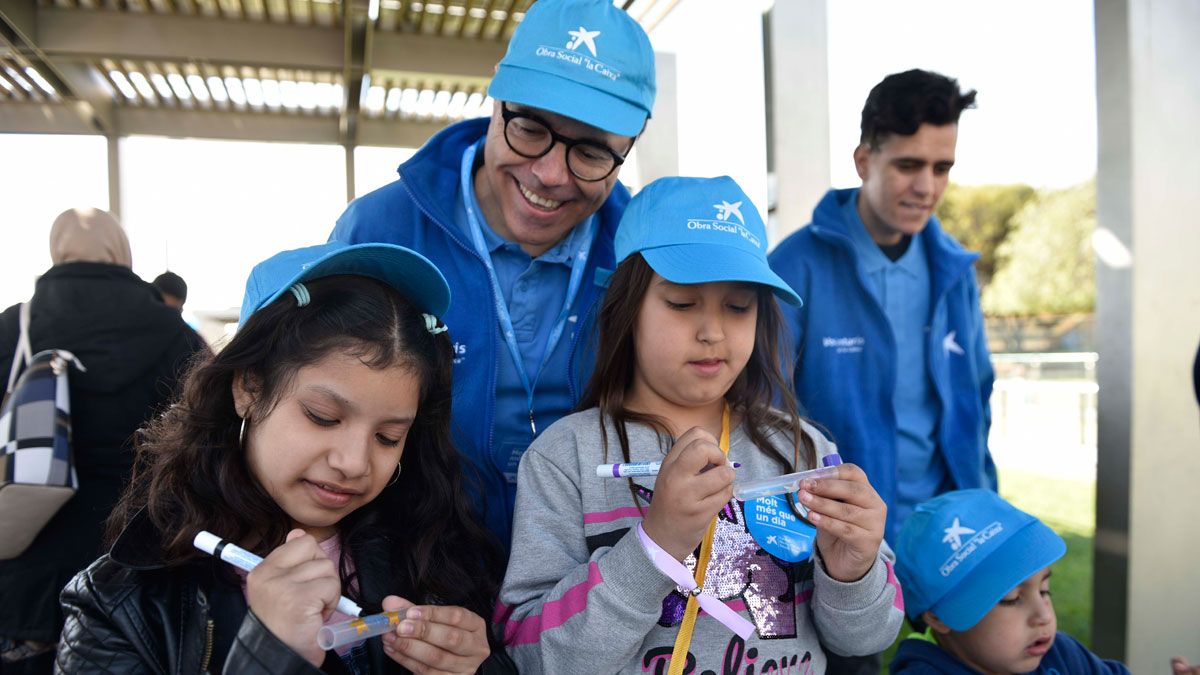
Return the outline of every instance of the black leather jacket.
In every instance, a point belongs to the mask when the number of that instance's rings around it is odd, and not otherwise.
[[[158,549],[159,535],[145,515],[140,513],[120,536],[111,551],[75,577],[60,596],[66,620],[56,659],[55,673],[152,673],[159,675],[186,673],[216,673],[259,675],[291,673],[349,673],[339,656],[330,652],[319,670],[275,637],[248,608],[241,588],[228,582],[220,561],[206,559],[183,568],[165,569]],[[384,654],[379,639],[366,641],[369,672],[378,674],[409,673]],[[486,675],[500,675],[517,671],[502,649],[495,649],[480,671]],[[383,597],[373,589],[367,569],[359,568],[359,578],[365,597]]]

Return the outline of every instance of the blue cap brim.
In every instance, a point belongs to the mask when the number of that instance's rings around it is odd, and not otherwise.
[[[254,307],[242,307],[240,320],[243,324],[253,312],[270,304],[285,293],[296,283],[337,275],[352,275],[373,278],[395,289],[402,294],[421,312],[443,318],[450,305],[450,290],[444,277],[434,264],[423,256],[409,249],[391,244],[370,243],[354,245],[332,251],[308,264],[303,270],[281,286],[276,292]]]
[[[645,109],[627,100],[584,85],[570,79],[543,72],[502,63],[492,79],[487,94],[496,100],[509,102],[549,111],[584,123],[610,133],[633,137],[641,132],[650,114]]]
[[[694,284],[729,281],[761,284],[770,287],[779,299],[797,306],[803,305],[801,299],[790,286],[774,273],[762,259],[747,251],[725,245],[690,243],[647,249],[639,251],[653,270],[668,281],[679,284]]]
[[[1014,588],[1042,569],[1047,567],[1062,557],[1067,549],[1062,538],[1039,520],[1032,520],[1025,527],[1012,535],[975,568],[969,571],[967,578],[929,609],[952,630],[965,631],[975,625],[1002,599]]]

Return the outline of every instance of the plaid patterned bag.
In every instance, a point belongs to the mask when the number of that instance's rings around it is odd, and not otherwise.
[[[68,372],[71,363],[83,370],[82,366],[73,354],[64,350],[46,350],[32,356],[28,334],[29,302],[20,307],[20,335],[13,361],[4,401],[0,411],[0,559],[11,559],[23,553],[44,526],[75,493],[78,483],[72,456]]]

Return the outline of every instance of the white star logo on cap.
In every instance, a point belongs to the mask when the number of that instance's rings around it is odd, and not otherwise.
[[[578,30],[568,31],[568,34],[573,38],[565,45],[569,49],[574,50],[578,49],[581,45],[585,45],[594,57],[598,55],[594,39],[602,33],[599,31],[589,31],[581,25]]]
[[[736,215],[738,221],[744,225],[745,221],[740,211],[740,207],[743,202],[739,201],[732,203],[724,200],[719,204],[712,205],[718,210],[717,217],[719,220],[728,221],[731,215]]]
[[[960,520],[956,517],[950,527],[944,529],[945,535],[942,542],[950,544],[952,550],[957,551],[962,545],[961,540],[962,536],[970,534],[975,534],[975,530],[965,527],[960,524]]]

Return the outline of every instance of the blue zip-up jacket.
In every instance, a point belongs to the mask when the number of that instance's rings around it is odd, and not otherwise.
[[[860,466],[887,505],[894,504],[897,488],[897,424],[892,395],[896,386],[896,340],[884,311],[872,294],[849,232],[842,209],[855,190],[830,190],[815,208],[812,223],[783,240],[768,257],[771,266],[805,301],[801,308],[783,307],[790,334],[789,356],[794,356],[795,390],[804,413],[829,431],[843,458]],[[927,370],[941,409],[935,439],[956,489],[997,487],[996,472],[986,441],[990,424],[989,400],[994,377],[987,348],[973,264],[978,256],[965,250],[932,218],[920,234],[929,261],[931,281],[931,314],[927,328]],[[900,527],[889,510],[886,537],[894,541]]]
[[[486,264],[456,225],[453,214],[460,181],[461,159],[466,148],[486,136],[488,118],[459,122],[438,133],[398,169],[400,179],[353,201],[337,222],[330,239],[351,243],[382,242],[406,246],[429,258],[444,274],[451,289],[452,305],[443,320],[455,345],[452,418],[456,445],[466,461],[467,486],[485,524],[508,549],[516,487],[507,482],[503,472],[510,458],[497,456],[493,436],[498,358],[510,358],[500,333]],[[613,239],[620,218],[629,199],[628,189],[618,183],[598,212],[597,236],[588,255],[583,284],[570,314],[575,317],[539,375],[535,390],[552,378],[567,379],[569,400],[540,401],[535,414],[539,431],[574,409],[591,372],[594,356],[594,323],[607,275],[614,267]]]
[[[1100,659],[1067,634],[1058,632],[1050,649],[1043,657],[1038,667],[1030,675],[1128,675],[1130,671],[1125,665],[1116,661]],[[902,641],[889,668],[891,675],[979,675],[978,671],[966,665],[936,644],[922,639],[909,638]]]

